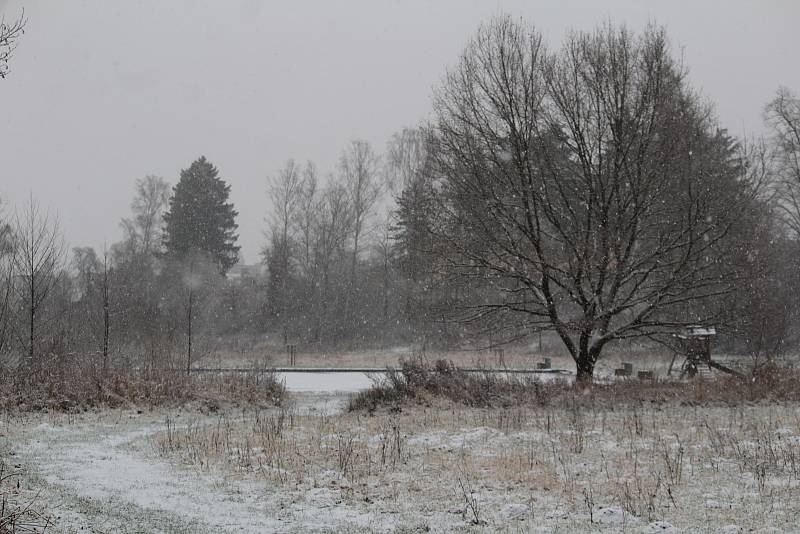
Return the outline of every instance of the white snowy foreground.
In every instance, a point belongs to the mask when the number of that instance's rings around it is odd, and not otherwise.
[[[341,414],[347,400],[343,394],[294,393],[295,406],[285,420],[277,410],[261,414],[259,424],[247,413],[203,415],[181,411],[146,413],[115,411],[80,415],[42,414],[4,421],[0,433],[3,455],[26,472],[17,500],[36,498],[35,505],[49,512],[55,523],[46,532],[457,532],[800,532],[800,418],[794,407],[760,407],[639,411],[527,413],[521,410],[480,410],[446,405],[410,407],[401,414],[365,415]],[[254,442],[254,427],[264,439]],[[281,431],[269,430],[280,420]]]

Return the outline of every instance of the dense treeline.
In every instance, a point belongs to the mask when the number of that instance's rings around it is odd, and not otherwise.
[[[559,49],[549,50],[536,30],[501,16],[480,29],[434,95],[434,118],[424,127],[405,129],[390,138],[382,154],[362,139],[345,144],[337,167],[324,174],[312,163],[290,159],[266,181],[263,263],[257,266],[237,266],[236,211],[228,201],[230,187],[204,156],[182,171],[174,187],[152,175],[136,181],[130,216],[122,219],[123,239],[101,251],[66,247],[56,217],[35,202],[4,211],[0,235],[0,353],[9,361],[33,363],[49,354],[96,353],[103,365],[187,365],[213,348],[297,344],[308,350],[387,346],[448,347],[478,339],[484,344],[522,339],[540,331],[553,331],[576,361],[579,370],[589,377],[604,348],[626,339],[643,338],[669,343],[671,333],[686,324],[716,324],[728,349],[763,357],[795,347],[800,231],[800,100],[790,91],[782,88],[764,110],[770,137],[760,140],[734,138],[719,126],[709,105],[698,97],[662,30],[650,27],[638,35],[608,24],[592,32],[570,34]]]

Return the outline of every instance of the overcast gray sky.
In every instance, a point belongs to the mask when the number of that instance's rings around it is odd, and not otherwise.
[[[429,117],[431,92],[479,24],[499,12],[509,12],[535,24],[554,47],[569,28],[588,29],[608,19],[640,28],[650,20],[666,26],[676,49],[683,50],[693,84],[716,103],[721,124],[734,133],[761,132],[761,109],[781,84],[800,92],[800,2],[794,0],[710,1],[646,1],[642,0],[584,1],[278,1],[99,0],[39,1],[0,0],[6,19],[16,18],[24,4],[29,23],[11,63],[9,78],[0,81],[0,198],[9,205],[24,203],[30,195],[59,214],[66,239],[71,246],[109,244],[120,239],[119,219],[128,214],[135,179],[151,173],[176,183],[180,170],[205,154],[231,186],[231,198],[240,213],[238,221],[243,255],[247,262],[257,261],[267,209],[264,180],[290,157],[315,160],[323,174],[334,169],[340,151],[350,138],[364,138],[382,151],[391,133]]]

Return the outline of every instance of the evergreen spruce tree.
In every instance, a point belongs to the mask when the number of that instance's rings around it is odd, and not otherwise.
[[[410,182],[397,199],[398,208],[395,212],[396,223],[392,228],[392,237],[395,243],[393,253],[394,259],[401,271],[414,282],[419,282],[430,269],[432,246],[431,226],[434,218],[434,192],[428,180],[423,176],[419,176]]]
[[[169,211],[164,215],[165,225],[164,243],[167,255],[180,259],[192,252],[205,252],[214,260],[223,275],[237,262],[240,247],[235,245],[238,236],[235,232],[238,227],[234,220],[238,213],[228,201],[230,186],[218,177],[218,170],[202,155],[198,160],[194,161],[189,168],[181,171],[180,180],[173,189],[173,194],[169,202]]]

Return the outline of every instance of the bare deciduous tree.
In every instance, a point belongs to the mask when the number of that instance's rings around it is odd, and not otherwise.
[[[768,126],[771,130],[778,177],[779,208],[784,216],[785,222],[794,234],[796,238],[800,238],[800,99],[787,88],[782,87],[778,91],[774,99],[766,106],[764,115]]]
[[[126,247],[133,256],[148,257],[160,251],[162,243],[163,221],[163,216],[169,206],[170,186],[163,178],[147,174],[144,178],[136,180],[135,189],[135,197],[131,204],[132,218],[124,218],[121,222],[125,238]]]
[[[378,178],[378,171],[379,161],[368,142],[360,140],[355,140],[343,151],[340,161],[340,168],[342,179],[349,195],[352,212],[352,230],[353,246],[351,262],[351,281],[354,280],[356,267],[360,251],[361,242],[367,221],[381,193],[381,188]]]
[[[394,134],[388,144],[386,157],[387,185],[390,191],[395,195],[399,194],[410,186],[412,182],[418,179],[423,172],[427,156],[425,134],[422,129],[406,128]]]
[[[303,176],[301,167],[292,159],[288,159],[282,170],[274,177],[269,180],[268,189],[268,195],[271,202],[272,211],[269,221],[272,230],[280,235],[280,241],[289,242],[292,223],[295,218],[300,200],[300,193],[303,187]]]
[[[292,265],[294,253],[294,224],[301,206],[304,185],[302,169],[290,158],[279,173],[268,182],[268,193],[272,210],[268,220],[270,244],[264,249],[264,258],[269,270],[269,285],[268,290],[271,310],[276,318],[285,315],[287,305],[287,295],[292,275]],[[285,340],[288,335],[284,332]]]
[[[315,165],[309,161],[304,169],[303,182],[299,194],[298,208],[293,222],[297,229],[299,236],[299,259],[304,277],[311,281],[314,277],[313,272],[314,268],[313,253],[313,240],[315,220],[315,210],[318,199],[318,186],[317,171]]]
[[[0,20],[0,78],[5,78],[8,73],[8,62],[16,47],[18,40],[24,32],[26,21],[24,14],[20,16],[21,17],[10,23],[6,23],[5,19]]]
[[[12,261],[14,271],[18,279],[17,290],[25,310],[28,339],[28,354],[30,361],[34,361],[38,331],[37,326],[40,320],[39,314],[53,289],[57,286],[62,269],[65,256],[65,247],[61,236],[58,219],[41,209],[31,195],[29,206],[22,212],[16,214],[13,228],[14,246]]]
[[[331,177],[316,206],[316,214],[314,232],[314,254],[315,268],[317,275],[318,299],[313,337],[314,341],[321,341],[322,337],[323,323],[329,308],[331,296],[331,282],[332,272],[336,259],[344,254],[345,243],[351,233],[354,216],[349,192],[345,186],[336,182]]]
[[[346,294],[344,316],[352,324],[357,323],[356,314],[357,308],[353,303],[358,300],[357,268],[360,254],[363,244],[363,240],[369,219],[378,200],[382,190],[378,175],[379,160],[368,142],[361,140],[354,140],[343,152],[340,159],[340,172],[344,186],[347,190],[352,217],[351,226],[352,248],[348,282],[349,286]]]
[[[107,249],[105,246],[101,260],[92,247],[78,247],[73,249],[72,267],[75,272],[77,285],[80,295],[77,303],[82,314],[79,327],[88,330],[92,343],[99,343],[102,356],[102,372],[106,372],[108,368],[111,312],[110,307],[111,278],[113,273]]]
[[[472,300],[466,300],[467,320],[497,316],[500,324],[518,324],[524,317],[524,335],[544,328],[554,330],[576,362],[578,380],[590,380],[603,348],[611,341],[669,331],[685,323],[708,320],[715,310],[692,305],[730,290],[732,282],[726,261],[731,249],[725,243],[736,212],[745,199],[730,160],[729,138],[717,133],[709,112],[692,93],[681,67],[672,59],[664,31],[650,27],[637,37],[624,28],[605,26],[591,33],[571,33],[558,53],[548,53],[539,34],[506,16],[482,27],[468,46],[458,66],[449,73],[435,100],[436,120],[432,129],[431,150],[439,180],[438,220],[434,230],[443,246],[440,262],[447,272],[477,283]]]

